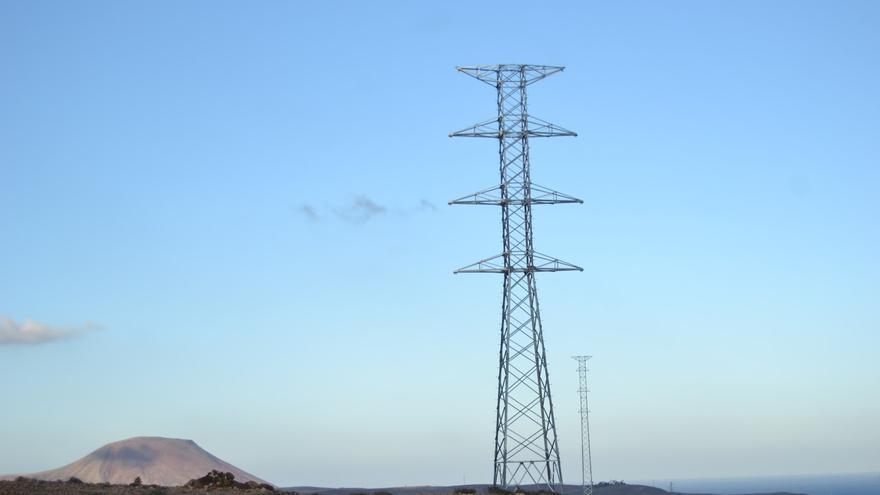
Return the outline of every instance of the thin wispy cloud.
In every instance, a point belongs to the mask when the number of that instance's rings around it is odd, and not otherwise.
[[[90,323],[80,326],[56,326],[28,319],[18,322],[4,315],[0,315],[0,345],[34,345],[69,339],[81,336],[86,333],[99,329],[97,325]]]
[[[418,209],[422,211],[437,211],[437,207],[431,202],[426,199],[422,198],[419,203]]]
[[[377,203],[364,195],[353,197],[351,203],[341,208],[333,209],[337,216],[348,223],[357,224],[362,224],[377,216],[383,215],[387,212],[387,208],[383,205]]]
[[[370,215],[376,215],[385,213],[388,210],[383,206],[376,203],[365,196],[359,196],[354,199],[353,205],[356,210],[360,210]]]
[[[312,222],[316,222],[320,221],[320,218],[316,211],[314,207],[308,204],[303,204],[296,210],[305,217]]]
[[[323,222],[329,213],[341,220],[352,225],[358,225],[363,224],[377,217],[389,215],[394,218],[404,218],[413,214],[434,212],[438,210],[435,204],[427,199],[422,198],[413,206],[388,206],[374,200],[368,196],[363,194],[352,197],[346,204],[326,205],[320,209],[312,203],[303,203],[296,208],[296,212],[307,220],[313,223]]]

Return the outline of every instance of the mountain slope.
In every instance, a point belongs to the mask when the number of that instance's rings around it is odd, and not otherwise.
[[[112,484],[130,484],[136,477],[140,477],[143,483],[167,486],[177,486],[185,484],[189,480],[203,476],[211,470],[215,470],[234,473],[236,481],[266,482],[214,456],[200,447],[191,440],[156,437],[136,437],[105,445],[88,455],[70,464],[56,469],[23,475],[27,477],[44,480],[64,480],[75,477],[89,483],[108,482]]]

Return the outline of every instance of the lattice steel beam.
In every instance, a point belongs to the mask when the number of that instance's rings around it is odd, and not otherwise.
[[[580,199],[531,183],[528,139],[538,137],[577,136],[571,131],[527,114],[527,85],[564,70],[555,66],[511,64],[462,67],[458,70],[496,88],[497,96],[497,116],[459,131],[451,133],[449,137],[479,137],[499,139],[500,185],[453,200],[449,204],[492,205],[501,207],[503,252],[460,269],[454,273],[500,273],[504,275],[499,360],[493,483],[507,490],[533,484],[556,492],[562,485],[559,451],[535,277],[537,272],[582,271],[580,267],[537,252],[533,248],[531,207],[540,204],[583,203]]]
[[[572,356],[578,362],[580,410],[579,408],[581,424],[582,495],[593,495],[593,481],[590,438],[588,396],[589,391],[587,383],[587,362],[592,356]]]

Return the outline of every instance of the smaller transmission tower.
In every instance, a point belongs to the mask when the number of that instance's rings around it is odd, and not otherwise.
[[[575,356],[573,357],[578,363],[580,406],[581,430],[582,436],[581,440],[582,456],[582,495],[593,495],[593,481],[591,455],[589,421],[588,395],[587,376],[587,361],[593,356]]]

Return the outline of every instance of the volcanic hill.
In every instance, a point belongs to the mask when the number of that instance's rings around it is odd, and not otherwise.
[[[28,478],[51,481],[68,479],[74,477],[88,483],[129,484],[138,476],[145,485],[180,486],[192,479],[198,478],[213,470],[233,473],[236,480],[241,482],[254,481],[260,483],[266,482],[214,456],[200,447],[191,440],[156,437],[135,437],[105,445],[86,456],[70,464],[56,469],[23,475]],[[0,477],[12,480],[15,476]]]

